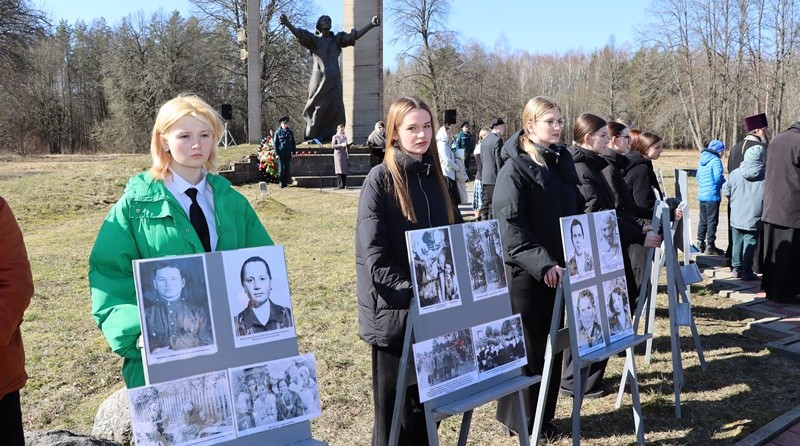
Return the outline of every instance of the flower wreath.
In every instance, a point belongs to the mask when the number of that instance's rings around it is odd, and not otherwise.
[[[275,155],[274,145],[271,138],[268,137],[263,139],[258,149],[257,157],[259,161],[259,169],[265,177],[268,182],[277,183],[278,181],[278,162],[276,154]]]

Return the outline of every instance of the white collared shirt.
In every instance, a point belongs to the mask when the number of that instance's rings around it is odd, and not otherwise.
[[[206,180],[206,171],[204,170],[202,180],[196,185],[191,184],[174,171],[165,179],[164,183],[169,192],[178,200],[188,217],[190,206],[193,200],[184,192],[190,188],[196,188],[198,191],[196,198],[204,214],[209,227],[210,245],[215,252],[218,239],[214,206],[214,199],[213,190],[208,184]]]

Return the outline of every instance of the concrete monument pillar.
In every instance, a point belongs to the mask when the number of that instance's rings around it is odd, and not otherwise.
[[[347,47],[342,50],[342,69],[343,91],[346,119],[346,133],[350,142],[358,144],[365,144],[367,138],[374,128],[375,121],[383,120],[383,57],[382,38],[384,29],[383,0],[343,0],[343,30],[359,29],[376,15],[380,16],[382,24],[359,39],[354,47]]]

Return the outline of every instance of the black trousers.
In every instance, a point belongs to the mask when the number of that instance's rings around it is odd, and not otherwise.
[[[374,416],[372,442],[372,446],[388,446],[392,417],[397,393],[396,388],[400,363],[403,348],[381,347],[372,345],[372,371]],[[401,417],[401,428],[398,446],[427,446],[428,442],[423,406],[419,401],[419,394],[417,384],[407,387],[404,411]]]
[[[482,184],[482,201],[480,211],[480,220],[488,220],[493,218],[492,207],[492,203],[493,193],[495,185],[493,184]]]
[[[449,193],[452,201],[455,206],[457,206],[461,204],[456,181],[447,177],[445,177],[446,182]]]
[[[0,400],[0,435],[2,439],[0,443],[10,446],[25,446],[20,400],[20,395],[19,390],[8,394]]]
[[[279,182],[281,187],[286,187],[292,182],[291,171],[291,154],[290,153],[286,154],[279,154],[278,158],[279,164],[278,168],[279,172]]]

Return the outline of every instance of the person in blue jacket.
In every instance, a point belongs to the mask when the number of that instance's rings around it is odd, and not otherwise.
[[[718,140],[712,140],[701,154],[696,176],[698,185],[698,199],[700,207],[700,214],[697,235],[698,248],[706,255],[721,255],[725,252],[715,247],[716,231],[719,219],[719,211],[721,200],[721,188],[725,181],[721,157],[725,150],[725,144]]]

